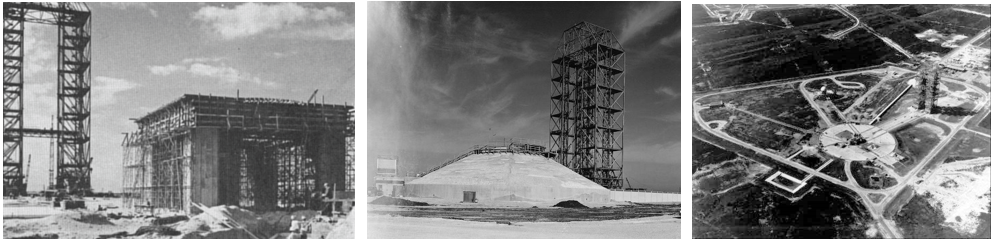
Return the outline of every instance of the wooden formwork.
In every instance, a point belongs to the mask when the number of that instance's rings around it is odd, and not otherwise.
[[[123,145],[125,149],[124,168],[124,194],[126,207],[150,205],[156,208],[191,211],[192,202],[208,205],[234,205],[256,210],[291,210],[317,207],[321,199],[316,199],[324,184],[344,186],[352,183],[353,153],[354,122],[352,106],[296,102],[288,100],[257,98],[240,98],[194,95],[187,95],[137,120],[138,131],[126,135]]]

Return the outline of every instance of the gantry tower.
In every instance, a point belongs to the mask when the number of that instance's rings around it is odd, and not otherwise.
[[[26,180],[22,167],[23,163],[23,138],[29,137],[55,138],[57,148],[56,155],[55,188],[72,191],[82,191],[90,189],[90,101],[90,47],[91,13],[84,3],[16,3],[4,2],[3,6],[4,10],[4,86],[4,152],[3,171],[4,194],[16,193],[25,194]],[[55,128],[46,129],[26,128],[23,123],[24,102],[22,98],[24,85],[24,78],[23,74],[25,23],[37,23],[57,26],[58,36],[57,53],[58,57],[57,74],[57,111]]]
[[[918,74],[920,81],[920,92],[919,109],[927,113],[931,113],[934,111],[934,107],[936,100],[937,87],[939,82],[939,67],[933,63],[926,61],[919,67]]]
[[[583,21],[562,32],[563,41],[551,66],[550,151],[554,153],[556,161],[589,179],[610,189],[622,188],[622,171],[624,83],[624,52],[620,44],[610,30]]]

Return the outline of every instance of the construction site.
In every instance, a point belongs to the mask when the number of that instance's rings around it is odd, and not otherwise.
[[[990,5],[746,5],[729,8],[723,5],[694,5],[700,17],[695,26],[695,49],[699,64],[695,82],[701,82],[694,97],[694,238],[990,238],[990,117],[990,69],[982,63],[990,60],[990,54],[977,54],[975,50],[990,50],[990,16],[974,10],[990,11]],[[741,40],[767,40],[778,35],[792,35],[819,29],[823,35],[811,36],[809,42],[838,44],[813,46],[811,55],[819,61],[781,59],[778,55],[763,55],[763,62],[720,62],[705,53],[734,51],[746,46]],[[852,65],[856,63],[824,57],[865,53],[867,57],[847,56],[870,63],[842,69],[818,69],[754,80],[742,79],[735,83],[717,84],[750,74],[739,74],[720,79],[713,78],[743,71],[725,65],[754,66],[758,63],[791,62],[797,67],[808,65]],[[914,18],[933,19],[930,23],[962,27],[942,34],[961,37],[943,41],[928,35],[939,35],[930,27],[892,28]],[[762,21],[785,24],[784,29],[756,31]],[[712,9],[739,9],[739,13],[725,15]],[[842,49],[861,41],[859,53]],[[917,14],[903,16],[897,13],[915,9]],[[726,15],[740,19],[727,22]],[[766,77],[771,72],[756,72]]]
[[[624,51],[611,30],[586,22],[581,22],[562,32],[562,41],[550,66],[551,77],[548,143],[518,138],[494,140],[477,145],[425,172],[403,174],[398,169],[405,164],[403,154],[378,158],[375,182],[369,197],[369,238],[631,238],[635,237],[674,238],[667,226],[679,226],[679,194],[656,192],[626,188],[623,173],[623,123],[625,78]]]
[[[91,155],[91,90],[91,10],[84,3],[4,3],[4,238],[30,239],[49,238],[73,239],[136,238],[170,239],[179,238],[262,239],[353,238],[355,177],[355,111],[352,105],[326,104],[323,97],[316,99],[317,90],[305,101],[257,97],[224,96],[188,94],[132,120],[138,126],[136,131],[124,133],[120,144],[123,151],[120,193],[95,193],[91,186],[91,175],[119,175],[114,172],[94,172],[91,164],[98,155]],[[25,22],[56,25],[58,29],[58,111],[53,128],[44,129],[23,123],[24,111],[34,109],[24,105]],[[28,192],[23,141],[25,137],[52,138],[54,163],[47,190]]]

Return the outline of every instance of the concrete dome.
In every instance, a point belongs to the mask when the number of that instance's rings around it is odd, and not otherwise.
[[[461,160],[405,184],[404,191],[406,197],[431,197],[461,201],[464,191],[473,191],[479,200],[510,201],[552,201],[575,200],[589,202],[610,202],[610,191],[550,159],[541,156],[525,154],[496,153],[471,155]]]

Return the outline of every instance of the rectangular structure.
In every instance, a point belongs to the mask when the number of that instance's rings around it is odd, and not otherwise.
[[[288,100],[259,98],[240,98],[194,95],[187,95],[137,120],[138,131],[128,134],[124,141],[124,203],[126,207],[150,205],[156,208],[190,211],[192,202],[208,205],[234,205],[254,210],[294,210],[319,206],[324,184],[339,186],[348,190],[353,189],[353,162],[354,123],[352,106],[297,102]]]
[[[5,196],[11,194],[22,195],[26,193],[26,181],[23,165],[23,138],[28,137],[56,138],[56,165],[50,180],[54,188],[72,193],[82,193],[91,191],[90,177],[92,160],[90,156],[91,86],[91,12],[85,3],[4,2],[3,6],[4,10],[4,54],[3,58],[4,68],[4,135],[3,188]],[[50,129],[32,128],[25,128],[23,121],[25,107],[23,98],[25,83],[24,68],[25,58],[39,58],[25,56],[25,43],[42,43],[37,40],[25,41],[25,22],[57,26],[57,39],[55,47],[57,55],[56,77],[57,123]]]
[[[585,22],[581,22],[563,32],[563,44],[559,47],[557,56],[551,63],[550,151],[555,154],[556,161],[583,176],[609,189],[622,188],[622,143],[624,92],[624,52],[620,44],[610,30]]]

